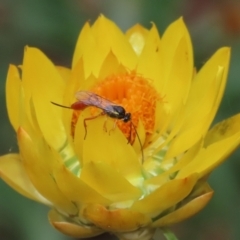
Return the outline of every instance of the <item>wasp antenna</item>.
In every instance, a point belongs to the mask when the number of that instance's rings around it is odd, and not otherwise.
[[[143,146],[137,131],[135,126],[131,121],[131,126],[133,127],[139,142],[141,150],[142,160],[142,164],[144,161],[144,155],[143,150]]]
[[[51,101],[52,104],[57,106],[60,107],[69,109],[73,109],[71,107],[65,106]]]

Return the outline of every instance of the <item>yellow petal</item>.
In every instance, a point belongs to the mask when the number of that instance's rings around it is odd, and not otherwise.
[[[82,226],[78,224],[71,223],[71,220],[70,220],[66,218],[66,219],[55,210],[51,210],[48,215],[49,220],[53,227],[64,234],[75,238],[87,238],[96,236],[102,234],[104,231],[98,228],[89,226]]]
[[[143,27],[139,24],[136,24],[131,28],[127,30],[126,35],[127,38],[129,42],[132,46],[133,49],[138,56],[141,55],[143,48],[144,48],[146,39],[148,35],[149,31]]]
[[[39,193],[49,200],[54,205],[59,209],[70,214],[76,214],[77,210],[75,206],[61,193],[53,177],[53,170],[55,167],[58,168],[60,163],[56,158],[51,150],[42,139],[34,139],[34,143],[26,132],[21,128],[19,128],[18,133],[18,140],[20,151],[22,158],[23,165],[29,178]]]
[[[195,173],[199,173],[200,177],[204,176],[208,174],[225,160],[239,145],[240,139],[240,132],[237,132],[237,133],[225,139],[219,141],[210,145],[206,148],[203,148],[193,160],[186,166],[180,170],[177,176],[177,178],[182,178],[187,176],[190,174]]]
[[[95,162],[91,162],[84,165],[81,174],[81,179],[90,186],[103,196],[104,196],[114,202],[119,202],[129,200],[134,200],[138,199],[141,195],[141,191],[137,188],[132,185],[122,176],[118,172],[115,168],[113,168],[102,162],[97,163]]]
[[[198,143],[194,146],[181,157],[176,164],[171,167],[169,169],[169,164],[171,166],[172,164],[172,159],[166,160],[164,162],[163,160],[161,165],[162,169],[168,169],[164,172],[156,176],[146,180],[145,183],[146,186],[150,186],[152,185],[156,186],[160,186],[171,178],[171,174],[174,174],[191,162],[201,149],[203,144],[201,140],[199,143]]]
[[[75,95],[75,94],[80,88],[82,91],[82,85],[83,85],[85,81],[84,74],[84,66],[82,58],[81,57],[77,63],[76,63],[74,68],[71,71],[71,75],[69,80],[64,92],[64,95],[63,104],[69,106],[76,100]]]
[[[76,48],[75,53],[76,56],[83,56],[84,62],[84,67],[85,77],[88,77],[92,72],[94,76],[98,76],[103,62],[107,55],[112,51],[122,64],[128,68],[133,69],[136,63],[137,58],[131,46],[119,28],[111,20],[106,19],[102,14],[94,24],[90,30],[88,25],[83,30],[84,32],[80,34],[79,41]],[[74,64],[77,60],[74,56]]]
[[[108,53],[110,49],[112,50],[119,60],[124,66],[130,69],[133,69],[136,63],[137,58],[131,46],[127,40],[126,40],[125,36],[116,24],[110,20],[101,15],[92,27],[93,33],[95,37],[97,40],[97,45],[100,46]]]
[[[161,53],[163,58],[162,65],[162,70],[164,74],[162,81],[164,81],[166,85],[166,89],[169,94],[174,94],[172,92],[176,92],[177,88],[174,87],[175,91],[172,88],[170,92],[172,82],[175,82],[175,80],[170,77],[174,75],[175,67],[178,71],[175,75],[176,78],[179,79],[176,75],[180,73],[181,78],[184,74],[187,79],[185,80],[180,78],[179,82],[179,86],[183,87],[180,83],[188,83],[190,78],[193,76],[191,75],[193,68],[193,57],[191,41],[189,35],[188,31],[184,23],[182,18],[180,18],[174,22],[167,28],[162,37],[161,44]],[[177,67],[179,63],[183,68],[181,73],[181,68]],[[188,91],[188,87],[186,85],[186,92]],[[180,60],[180,62],[177,61]]]
[[[34,104],[37,121],[42,132],[47,142],[56,148],[61,148],[66,140],[64,127],[61,122],[62,108],[51,105],[51,101],[61,104],[65,83],[63,79],[58,72],[53,64],[40,50],[33,48],[26,48],[24,56],[23,69],[23,76],[22,78],[25,97],[25,103],[28,108],[30,99],[32,96]]]
[[[80,60],[85,52],[85,51],[90,53],[94,45],[95,47],[95,41],[93,37],[91,28],[89,22],[86,22],[82,29],[78,38],[74,53],[73,58],[72,65],[72,69],[74,69],[79,60]]]
[[[70,201],[75,203],[77,206],[81,206],[82,204],[89,203],[97,203],[101,204],[106,205],[111,203],[111,201],[107,200],[105,196],[101,195],[88,185],[90,185],[87,181],[86,183],[79,178],[74,175],[63,166],[62,167],[54,170],[54,177],[58,186],[58,187],[62,192]]]
[[[61,66],[57,66],[56,68],[58,72],[64,81],[66,85],[69,84],[69,80],[71,73],[71,69]]]
[[[166,81],[167,81],[163,91],[166,95],[164,101],[171,103],[171,108],[172,112],[175,113],[181,104],[186,102],[188,95],[193,74],[193,60],[192,56],[191,47],[189,44],[189,35],[185,34],[179,41],[171,60],[171,70]],[[173,114],[173,120],[177,115]]]
[[[75,132],[73,145],[74,147],[74,151],[79,159],[81,163],[81,166],[83,163],[83,146],[85,139],[84,141],[85,133],[86,129],[85,129],[83,121],[88,115],[86,115],[86,111],[89,115],[89,109],[85,109],[87,110],[82,112],[81,113],[78,119],[77,123],[75,127]],[[88,131],[88,126],[87,129]]]
[[[109,210],[102,206],[98,204],[91,204],[87,206],[86,207],[82,213],[84,217],[85,217],[90,221],[94,223],[97,226],[107,231],[112,232],[120,232],[133,231],[140,228],[148,225],[151,223],[151,219],[149,218],[145,215],[138,212],[132,211],[133,210],[123,209]]]
[[[212,120],[215,115],[222,97],[226,83],[226,77],[228,72],[230,53],[230,48],[221,48],[214,54],[202,68],[196,76],[193,82],[189,96],[186,108],[186,116],[187,116],[185,125],[183,126],[183,130],[189,128],[189,124],[193,121],[192,125],[196,123],[198,118],[211,112],[209,123],[213,121]],[[207,128],[210,126],[208,124]]]
[[[70,107],[76,100],[75,96],[76,92],[83,89],[84,82],[86,81],[84,77],[83,62],[81,57],[77,63],[76,63],[74,68],[72,69],[70,78],[69,79],[65,89],[62,103],[65,107],[66,106]],[[62,119],[65,130],[68,137],[69,138],[71,138],[72,134],[71,123],[73,115],[73,111],[70,109],[63,108],[62,111]]]
[[[107,77],[114,74],[115,75],[116,75],[127,72],[126,71],[125,69],[119,62],[119,61],[112,51],[110,51],[104,60],[103,65],[102,63],[101,69],[99,74],[99,78],[97,82],[95,82],[95,86],[99,81],[102,81]],[[117,89],[117,86],[116,87]]]
[[[192,216],[202,210],[210,200],[212,198],[213,192],[209,192],[196,198],[191,201],[182,207],[167,215],[153,222],[154,223],[150,226],[153,227],[159,227],[168,226],[173,224],[184,220]]]
[[[63,147],[67,139],[67,136],[65,127],[64,127],[62,119],[61,119],[63,111],[67,110],[52,104],[50,103],[52,102],[45,100],[47,99],[42,99],[41,95],[35,94],[33,96],[33,105],[32,114],[36,115],[36,120],[38,124],[42,134],[51,147],[52,147],[59,150]]]
[[[29,97],[33,94],[41,94],[49,101],[57,101],[55,102],[61,101],[65,85],[65,82],[61,76],[52,62],[38,49],[34,48],[26,47],[25,49],[22,70],[23,74],[22,76],[23,86],[25,90],[28,97]]]
[[[12,125],[16,132],[19,126],[19,114],[20,105],[19,107],[21,101],[20,100],[20,92],[21,80],[19,74],[18,68],[15,66],[10,64],[7,77],[6,88],[6,101],[8,113],[9,118]]]
[[[172,180],[168,182],[151,193],[147,196],[140,200],[135,202],[134,203],[131,208],[132,209],[130,210],[142,212],[141,213],[151,217],[155,217],[162,212],[167,209],[173,206],[179,202],[183,199],[190,193],[198,179],[197,173],[192,175],[185,178],[174,180]]]
[[[240,120],[240,114],[238,114],[225,120],[217,124],[209,131],[204,139],[204,145],[207,146],[213,143],[224,139],[230,137],[234,134],[240,131],[240,124],[239,126]]]
[[[198,141],[196,144],[180,157],[176,164],[171,168],[167,171],[166,170],[166,174],[170,174],[175,173],[182,169],[187,165],[198,155],[201,150],[203,146],[203,140]],[[172,162],[172,159],[169,159],[169,161],[163,161],[163,167],[164,165],[166,166]]]
[[[39,194],[39,193],[35,188],[28,177],[24,168],[21,162],[20,157],[18,154],[8,154],[1,157],[0,158],[0,175],[3,180],[16,191],[28,198],[42,203],[50,206],[51,204],[49,201]]]
[[[162,57],[160,51],[160,39],[159,34],[155,25],[153,24],[152,28],[151,28],[147,37],[145,40],[145,44],[138,61],[137,71],[141,74],[146,78],[152,80],[153,84],[156,88],[159,93],[161,93],[163,89],[163,82],[164,82],[162,78],[163,74],[161,73],[163,72],[162,67]]]
[[[89,90],[89,88],[91,92],[91,88],[96,85],[96,83],[98,79],[92,74],[90,74],[83,83],[82,82],[78,90]]]
[[[157,109],[159,112],[158,111],[159,116],[156,116],[156,119],[161,119],[159,123],[157,124],[156,125],[156,133],[154,137],[154,134],[152,140],[150,137],[151,144],[147,147],[147,151],[149,151],[150,155],[157,154],[162,151],[166,152],[165,156],[164,157],[164,161],[168,160],[169,143],[171,142],[172,145],[172,140],[174,139],[181,128],[183,120],[184,109],[184,105],[182,104],[181,106],[175,114],[176,116],[175,122],[172,123],[172,128],[170,132],[169,131],[169,125],[168,125],[172,117],[172,113],[171,110],[165,109],[165,104],[160,104],[162,105],[157,105]],[[163,113],[162,114],[163,119],[159,118],[162,116],[159,113]],[[167,151],[164,150],[165,147],[167,147]],[[149,160],[152,161],[151,157]]]
[[[113,130],[114,123],[111,119],[107,119],[103,116],[89,121],[87,121],[87,134],[86,138],[83,143],[83,166],[90,162],[97,162],[101,161],[104,162],[113,168],[118,169],[119,173],[128,178],[139,176],[141,173],[140,162],[134,150],[131,145],[127,143],[127,140],[121,131],[117,127]],[[79,121],[81,121],[83,127],[83,120],[80,115]],[[107,133],[104,128],[104,123],[107,131]],[[94,151],[92,150],[94,146]]]
[[[185,116],[184,122],[181,128],[181,131],[171,144],[166,157],[170,158],[176,156],[185,151],[194,144],[202,137],[204,136],[210,125],[214,117],[224,90],[225,85],[226,81],[226,77],[225,73],[228,69],[229,53],[229,48],[223,48],[218,51],[205,65],[196,77],[193,83],[185,111]]]

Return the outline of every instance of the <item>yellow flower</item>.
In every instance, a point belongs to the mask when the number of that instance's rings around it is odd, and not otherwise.
[[[213,192],[206,180],[210,173],[236,149],[240,141],[240,115],[234,116],[209,129],[222,98],[226,82],[230,53],[230,48],[221,48],[206,62],[199,72],[194,69],[191,41],[187,30],[181,18],[171,24],[160,39],[157,29],[153,23],[150,31],[137,24],[123,34],[115,24],[101,15],[92,27],[87,22],[81,31],[75,50],[71,69],[55,66],[39,49],[26,47],[22,67],[10,65],[7,80],[7,107],[10,120],[17,134],[20,154],[8,154],[0,158],[0,171],[2,179],[13,188],[24,196],[47,205],[52,208],[49,214],[49,220],[54,227],[67,235],[84,238],[98,235],[104,232],[112,232],[121,239],[129,240],[133,239],[146,240],[152,237],[156,228],[161,228],[186,219],[201,210],[212,197]],[[90,105],[96,105],[103,108],[104,115],[91,119],[103,111],[98,108],[90,106],[81,111],[76,110],[76,103],[75,93],[82,91],[91,91],[86,99]],[[125,122],[120,119],[116,121],[117,113],[111,110],[112,105],[106,99],[122,107],[131,115],[131,120]],[[67,109],[56,106],[52,102],[75,108]],[[110,107],[110,113],[106,113],[106,107]]]

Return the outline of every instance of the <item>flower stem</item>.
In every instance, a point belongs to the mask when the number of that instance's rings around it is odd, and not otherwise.
[[[176,236],[175,236],[173,232],[172,232],[167,228],[161,228],[161,230],[162,230],[164,235],[166,239],[167,240],[178,240]]]

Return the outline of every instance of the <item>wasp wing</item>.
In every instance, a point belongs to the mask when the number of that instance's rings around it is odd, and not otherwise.
[[[76,99],[84,104],[84,105],[89,106],[93,106],[101,109],[107,112],[111,112],[115,110],[114,109],[113,106],[117,106],[114,103],[92,92],[86,91],[78,91],[75,95]]]

